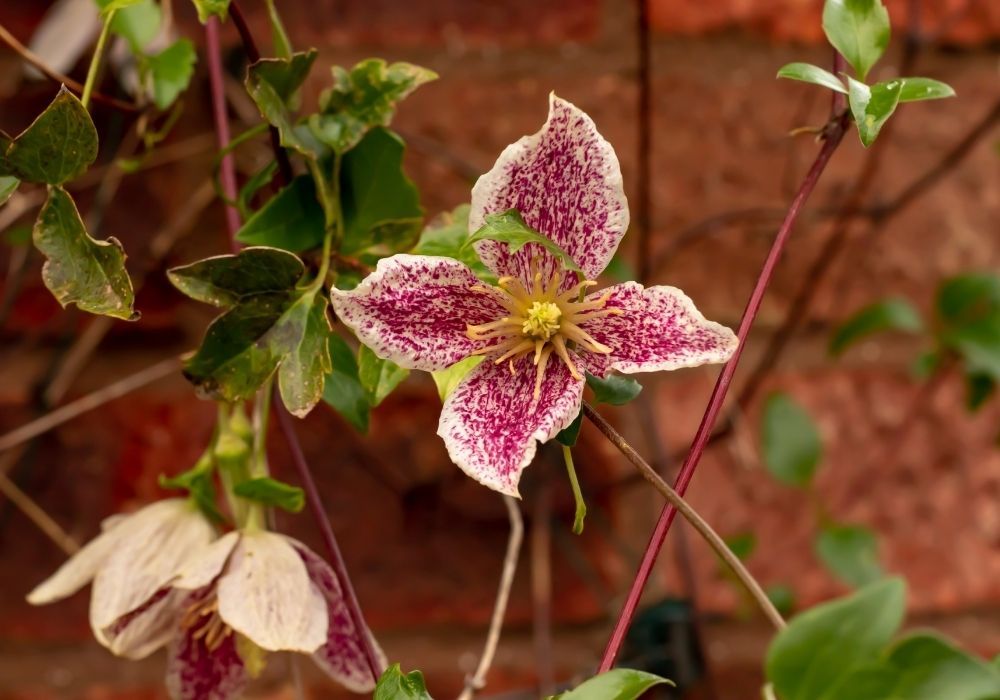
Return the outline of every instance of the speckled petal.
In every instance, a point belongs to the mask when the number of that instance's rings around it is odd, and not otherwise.
[[[518,484],[521,473],[532,461],[539,441],[548,441],[574,420],[580,408],[584,381],[573,378],[564,363],[553,358],[548,364],[538,400],[533,400],[536,374],[529,355],[514,361],[515,375],[506,362],[498,365],[488,359],[471,371],[445,401],[437,433],[444,439],[451,459],[471,477],[498,492],[518,496]]]
[[[366,659],[361,640],[344,601],[342,589],[332,569],[326,561],[300,543],[290,540],[304,562],[312,582],[325,598],[329,622],[326,643],[311,656],[316,664],[331,677],[348,689],[357,693],[370,693],[375,687],[377,680],[372,674]],[[386,658],[370,631],[365,629],[379,657],[380,667],[386,667]]]
[[[177,576],[172,584],[176,588],[188,590],[194,590],[206,586],[217,578],[224,568],[240,538],[240,532],[232,531],[205,546],[193,551],[192,555],[178,571]]]
[[[132,659],[142,659],[169,643],[178,630],[178,623],[181,613],[181,605],[190,592],[165,587],[159,591],[142,606],[122,617],[96,635],[99,642],[117,656]]]
[[[472,291],[472,287],[482,284],[464,264],[450,258],[401,254],[379,261],[376,270],[352,291],[332,290],[332,305],[338,317],[355,332],[359,339],[381,357],[406,368],[430,371],[445,369],[484,345],[483,341],[473,341],[466,336],[467,326],[495,321],[507,313],[494,292]]]
[[[598,132],[592,119],[574,105],[551,94],[548,120],[539,132],[522,138],[503,151],[492,169],[478,180],[472,191],[469,227],[473,232],[483,225],[486,215],[517,208],[527,224],[550,238],[575,260],[589,279],[595,279],[608,264],[628,226],[629,216],[618,159],[612,147]],[[482,241],[476,246],[484,263],[499,276],[513,275],[527,281],[531,256],[539,256],[551,272],[555,265],[550,255],[536,244],[529,244],[512,256],[504,244],[492,241]]]
[[[621,315],[609,315],[581,325],[593,338],[613,349],[605,362],[599,355],[591,355],[587,370],[602,375],[613,369],[623,373],[650,372],[726,362],[736,349],[737,338],[729,328],[705,319],[692,302],[681,290],[666,286],[645,288],[634,282],[628,282],[590,295],[587,299],[597,299],[610,292],[606,307],[622,310]]]
[[[194,638],[196,627],[178,632],[169,648],[166,678],[166,685],[169,696],[172,700],[236,700],[250,680],[244,664],[237,651],[235,633],[225,636],[218,647],[210,652],[206,647],[203,640]],[[197,604],[206,596],[212,594],[208,588],[188,594],[184,603],[185,608]]]

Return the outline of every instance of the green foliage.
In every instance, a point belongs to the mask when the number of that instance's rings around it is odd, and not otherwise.
[[[6,203],[18,188],[20,184],[20,180],[17,178],[12,176],[0,175],[0,206]]]
[[[829,351],[834,356],[842,354],[847,348],[864,338],[874,333],[891,330],[915,333],[922,330],[923,325],[919,312],[905,300],[892,298],[880,301],[861,309],[836,330],[829,344]]]
[[[572,447],[576,444],[582,424],[583,418],[583,413],[581,409],[572,423],[557,434],[555,439],[560,443],[568,447]]]
[[[230,307],[249,297],[270,293],[282,293],[291,290],[303,275],[305,267],[295,255],[273,248],[259,247],[242,249],[238,254],[216,256],[187,265],[173,268],[167,272],[168,278],[175,287],[192,299],[223,308]]]
[[[482,355],[475,355],[463,359],[443,370],[431,372],[432,377],[438,390],[439,396],[443,402],[469,372],[481,363],[484,359]]]
[[[388,668],[381,676],[374,691],[373,700],[432,700],[426,689],[422,673],[418,671],[413,671],[404,675],[398,663]]]
[[[291,183],[282,189],[244,223],[237,235],[237,240],[248,245],[274,247],[293,252],[298,252],[313,249],[322,243],[325,230],[324,211],[317,198],[315,184],[311,176],[303,174],[293,179]]]
[[[511,252],[515,253],[530,243],[538,245],[546,249],[562,262],[565,267],[575,272],[582,278],[583,274],[579,267],[565,251],[549,238],[526,225],[517,209],[511,209],[506,212],[486,215],[484,225],[465,240],[464,246],[471,247],[474,243],[484,240],[492,240],[506,243],[509,247]]]
[[[442,214],[429,223],[421,234],[418,242],[412,251],[413,254],[435,256],[451,257],[465,263],[481,280],[496,281],[493,276],[481,261],[473,246],[465,244],[469,237],[468,223],[470,205],[462,204],[449,213]]]
[[[995,382],[1000,380],[1000,276],[990,273],[975,273],[952,278],[943,284],[938,293],[936,305],[939,323],[938,339],[942,346],[955,353],[963,360],[967,375],[990,378]]]
[[[332,407],[356,429],[363,433],[367,432],[370,418],[370,405],[367,391],[360,381],[357,362],[352,350],[341,337],[331,334],[328,340],[328,351],[331,358],[331,372],[326,376],[323,394],[323,400]]]
[[[387,126],[394,114],[397,103],[423,84],[438,77],[432,71],[407,63],[400,62],[389,64],[380,59],[366,59],[355,65],[350,71],[338,66],[333,67],[333,85],[320,95],[320,113],[312,115],[308,121],[310,130],[315,138],[337,153],[344,153],[358,144],[369,130],[377,126]]]
[[[187,39],[179,39],[158,54],[147,57],[147,64],[152,83],[152,94],[154,103],[161,109],[169,107],[188,86],[193,73],[197,57],[193,44]]]
[[[245,480],[235,485],[233,491],[237,496],[263,504],[270,507],[277,507],[291,513],[298,513],[303,509],[305,502],[304,493],[302,489],[269,477],[262,477]]]
[[[752,532],[745,532],[732,535],[725,538],[726,545],[739,560],[744,561],[750,556],[756,548],[757,542],[756,535]]]
[[[118,11],[131,8],[143,0],[102,0],[98,3],[101,9],[101,15],[103,18],[107,18]]]
[[[976,411],[980,408],[995,394],[997,386],[997,380],[990,374],[972,371],[965,374],[965,379],[967,390],[967,398],[966,402],[967,408],[971,411]]]
[[[849,96],[849,103],[863,146],[868,147],[873,143],[882,127],[893,113],[899,101],[903,83],[900,78],[881,82],[869,86],[848,76]]]
[[[274,46],[274,52],[277,57],[284,58],[288,58],[292,55],[293,51],[292,45],[276,7],[274,0],[265,0],[272,31],[272,42]]]
[[[224,518],[216,507],[216,492],[213,480],[214,465],[210,453],[205,453],[191,469],[171,477],[161,474],[158,479],[159,486],[164,489],[171,490],[183,490],[187,492],[195,505],[207,517],[215,522],[222,522]]]
[[[956,95],[952,87],[940,81],[924,77],[907,77],[902,79],[903,83],[899,98],[900,103],[948,98]]]
[[[610,375],[604,379],[588,373],[586,377],[587,386],[594,392],[594,403],[604,403],[618,406],[626,404],[636,398],[642,390],[642,385],[637,381],[629,377],[624,377],[617,375]]]
[[[770,584],[765,589],[765,594],[782,616],[787,616],[795,609],[796,605],[795,593],[791,587],[783,584]]]
[[[847,94],[847,90],[840,79],[828,71],[812,64],[794,62],[785,65],[777,72],[777,77],[805,82],[825,87],[840,93]]]
[[[879,579],[884,575],[878,556],[878,543],[875,535],[870,529],[856,525],[830,524],[822,528],[815,541],[815,548],[817,555],[827,568],[848,585],[855,587],[861,587]]]
[[[254,63],[251,69],[259,78],[269,84],[278,98],[286,105],[290,105],[310,72],[317,56],[317,51],[313,49],[305,52],[294,53],[285,58],[264,58]]]
[[[98,150],[98,135],[89,114],[78,98],[63,86],[56,97],[25,131],[15,138],[6,151],[6,168],[12,174],[25,181],[55,185],[60,185],[81,175],[96,158]]]
[[[369,403],[373,408],[377,406],[409,375],[409,370],[402,368],[390,361],[380,358],[369,348],[363,345],[359,350],[358,359],[359,379],[366,392]]]
[[[63,307],[74,302],[82,311],[135,321],[139,315],[133,311],[134,296],[131,281],[125,269],[125,255],[119,242],[114,237],[101,242],[90,237],[70,195],[60,187],[49,187],[48,197],[38,216],[32,233],[34,245],[47,258],[42,270],[42,277],[46,286]]]
[[[785,393],[775,393],[768,397],[764,407],[761,430],[764,462],[771,474],[781,482],[792,486],[803,487],[809,484],[819,464],[822,453],[822,445],[818,431],[808,413]]]
[[[197,11],[199,19],[204,25],[212,15],[224,20],[228,14],[229,0],[192,0]]]
[[[328,340],[332,331],[327,312],[328,300],[318,287],[302,294],[279,319],[266,336],[270,352],[274,355],[282,358],[278,373],[278,380],[280,395],[285,406],[292,414],[301,417],[307,415],[323,396],[325,376],[333,370],[328,350]]]
[[[889,578],[870,585],[845,598],[815,607],[797,616],[773,640],[768,651],[766,663],[766,677],[782,700],[839,700],[845,697],[838,688],[848,676],[878,656],[895,634],[902,622],[905,606],[905,583],[899,578]]]
[[[139,54],[158,35],[162,18],[162,12],[158,3],[153,0],[139,0],[129,6],[118,10],[111,21],[111,31],[126,40],[134,53]],[[103,8],[108,5],[107,0],[97,0],[98,6]]]
[[[652,687],[663,684],[674,685],[671,681],[656,675],[642,671],[630,669],[617,668],[610,671],[594,676],[572,690],[554,697],[560,700],[636,700]]]
[[[251,65],[248,69],[245,85],[249,94],[257,106],[263,118],[278,130],[281,145],[314,160],[322,156],[325,151],[323,144],[315,138],[306,126],[297,124],[288,107],[288,102],[291,96],[290,88],[296,84],[292,77],[300,74],[303,65],[311,65],[313,59],[308,58],[309,54],[297,54],[288,59],[263,59]],[[307,58],[296,58],[303,55]]]
[[[879,60],[889,43],[891,30],[888,12],[880,0],[825,0],[822,23],[824,31],[829,41],[844,57],[854,69],[860,81],[864,81],[871,67]]]

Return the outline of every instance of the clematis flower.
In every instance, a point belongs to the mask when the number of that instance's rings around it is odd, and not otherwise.
[[[115,516],[105,521],[103,532],[74,555],[50,577],[30,592],[26,599],[33,605],[47,604],[67,597],[93,581],[89,622],[97,640],[114,654],[135,659],[144,657],[168,643],[174,632],[182,595],[171,591],[169,584],[182,564],[192,551],[208,545],[216,535],[212,526],[187,499],[168,499],[154,503],[128,515]]]
[[[591,118],[572,104],[551,95],[548,120],[540,131],[505,148],[493,168],[479,179],[472,191],[469,231],[479,230],[488,215],[517,209],[527,224],[557,244],[582,270],[586,279],[578,280],[555,255],[534,242],[515,252],[499,241],[481,240],[475,246],[484,264],[499,278],[496,286],[485,285],[462,263],[445,257],[398,255],[379,261],[376,270],[352,291],[333,290],[332,303],[339,318],[375,353],[408,369],[439,371],[469,356],[483,355],[486,359],[467,375],[445,401],[438,430],[452,458],[469,476],[502,493],[517,495],[520,474],[534,456],[538,441],[548,441],[575,419],[581,404],[585,372],[604,378],[612,371],[627,373],[667,370],[727,361],[737,344],[730,329],[706,320],[683,291],[667,286],[644,288],[634,281],[587,294],[611,259],[628,226],[629,216],[618,159],[610,145],[597,131]]]
[[[308,654],[322,670],[353,692],[369,692],[376,686],[365,656],[362,638],[349,615],[339,583],[329,564],[298,541],[276,533],[261,531],[235,531],[227,534],[198,551],[181,570],[172,586],[185,594],[177,634],[170,648],[166,687],[174,700],[226,700],[238,696],[248,681],[262,669],[266,652],[289,651]]]

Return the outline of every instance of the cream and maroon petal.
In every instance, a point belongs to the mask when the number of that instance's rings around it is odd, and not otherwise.
[[[527,224],[553,240],[579,265],[588,279],[595,279],[608,264],[628,226],[629,216],[618,159],[612,147],[601,135],[590,117],[574,105],[551,94],[548,120],[539,132],[522,138],[503,151],[492,169],[478,180],[472,191],[469,227],[473,232],[483,225],[486,215],[517,209]],[[529,244],[517,253],[511,254],[505,244],[483,240],[476,245],[483,262],[499,276],[515,276],[530,282],[530,260],[535,255],[544,261],[543,273],[546,280],[556,266],[549,254],[536,244]]]
[[[496,364],[488,359],[471,371],[448,397],[442,410],[438,433],[444,440],[452,460],[472,478],[501,493],[517,496],[521,472],[532,461],[539,441],[548,441],[574,420],[580,408],[584,381],[573,377],[565,364],[554,357],[547,364],[537,400],[533,398],[537,378],[532,358],[529,353],[513,361],[513,374],[509,363]]]
[[[589,295],[588,299],[600,299],[607,296],[605,309],[617,309],[617,313],[604,315],[596,314],[594,320],[581,322],[579,326],[597,341],[612,349],[605,363],[596,355],[588,365],[588,371],[599,375],[602,365],[606,372],[612,369],[624,373],[648,372],[726,362],[734,352],[737,344],[736,336],[729,328],[705,319],[692,302],[681,290],[666,286],[644,288],[632,281]]]
[[[466,327],[495,321],[508,313],[495,292],[489,291],[464,264],[450,258],[401,254],[379,261],[376,270],[351,291],[332,290],[332,307],[339,319],[352,329],[360,340],[379,356],[406,368],[430,371],[442,370],[486,345],[485,341],[469,339]]]
[[[211,650],[206,647],[204,637],[197,635],[197,627],[178,631],[169,648],[166,681],[167,692],[172,700],[232,700],[239,697],[250,679],[244,664],[237,651],[235,634],[229,634],[223,637],[217,647]],[[199,604],[212,593],[208,588],[188,594],[184,603],[185,608]]]
[[[56,572],[35,587],[27,596],[27,601],[33,605],[42,605],[60,600],[71,595],[89,583],[118,544],[118,533],[108,530],[96,537],[68,559]]]
[[[207,545],[192,552],[190,558],[178,569],[176,579],[171,583],[176,588],[188,590],[194,590],[206,586],[217,578],[224,568],[240,538],[241,534],[235,530],[226,534]]]
[[[312,656],[315,663],[332,678],[351,691],[358,693],[371,693],[377,682],[370,669],[364,649],[362,640],[345,603],[342,589],[333,570],[326,561],[300,543],[290,539],[293,547],[297,550],[305,565],[312,582],[325,598],[328,618],[327,640]],[[385,656],[367,627],[363,632],[368,635],[378,656],[379,668],[384,668],[387,663]]]
[[[132,659],[142,659],[167,644],[177,632],[182,610],[181,605],[190,594],[189,592],[171,588],[164,588],[159,591],[142,606],[118,619],[111,625],[101,630],[95,630],[95,635],[100,643],[117,656]]]

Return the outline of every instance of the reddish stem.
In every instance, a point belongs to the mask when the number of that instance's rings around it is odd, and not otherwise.
[[[850,116],[844,112],[830,121],[823,135],[824,143],[798,190],[778,231],[748,302],[737,332],[738,344],[733,356],[724,367],[716,383],[695,437],[674,485],[674,490],[683,495],[692,478],[711,435],[712,430],[721,410],[746,343],[747,338],[775,269],[802,207],[814,189],[819,178],[842,139]],[[598,672],[605,672],[611,669],[619,652],[663,543],[676,514],[676,509],[668,504],[662,510],[604,653]]]
[[[205,28],[212,107],[216,136],[220,150],[224,151],[230,143],[230,135],[224,89],[219,36],[219,20],[213,16],[208,19]],[[235,236],[241,225],[239,212],[231,203],[237,199],[237,186],[234,159],[232,153],[227,153],[221,158],[220,171],[220,178],[222,190],[228,201],[225,205],[225,213],[231,250],[236,253],[240,248]]]

